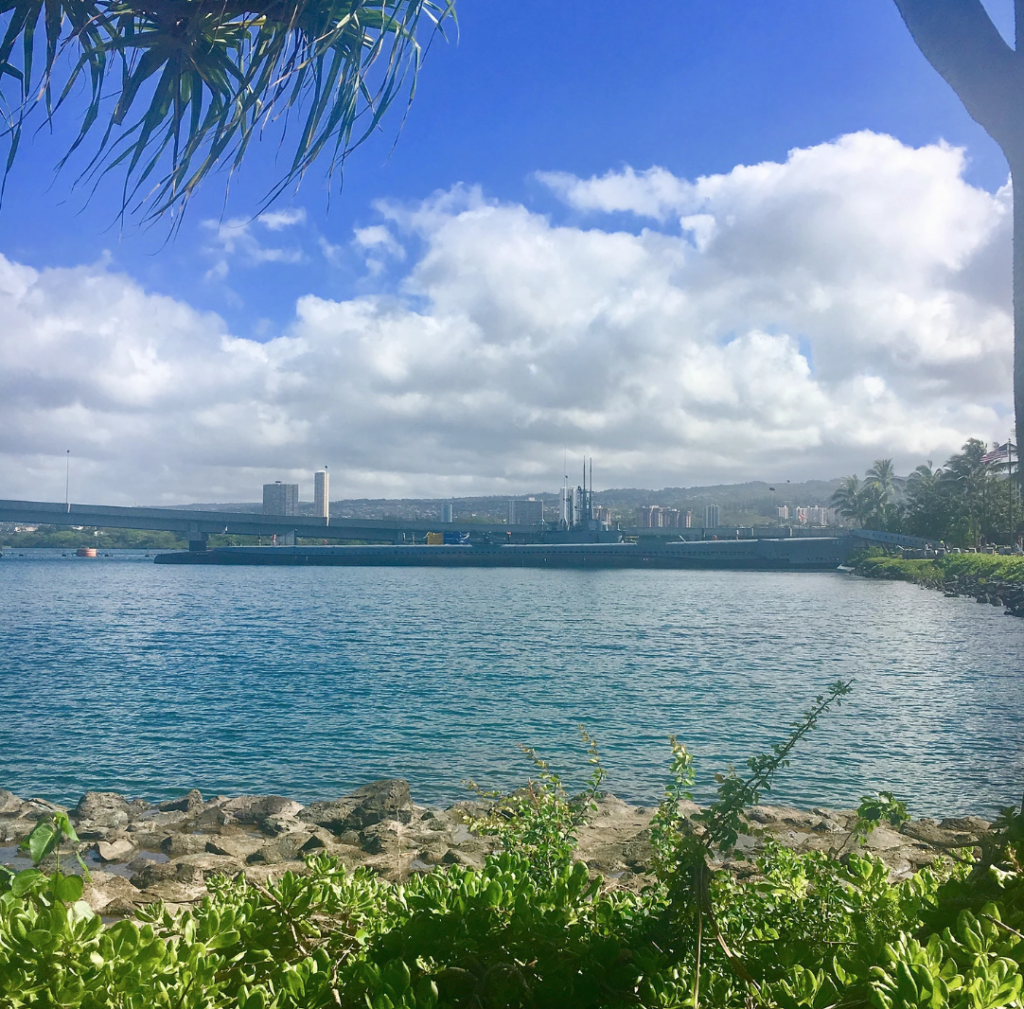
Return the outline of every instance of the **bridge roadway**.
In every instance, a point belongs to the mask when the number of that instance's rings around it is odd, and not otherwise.
[[[402,543],[415,537],[421,540],[427,532],[459,529],[506,540],[509,533],[519,541],[536,537],[540,529],[535,526],[473,523],[460,526],[427,519],[411,521],[333,518],[329,521],[319,517],[266,515],[259,513],[140,507],[128,507],[7,500],[0,500],[0,522],[11,522],[61,526],[82,526],[175,532],[188,538],[191,549],[204,549],[208,535],[225,534],[312,538],[346,540],[363,540]]]
[[[555,543],[568,536],[577,541],[597,541],[597,532],[561,534],[536,526],[478,523],[445,524],[436,519],[411,520],[333,518],[329,520],[311,516],[278,516],[259,513],[162,508],[109,506],[56,502],[0,500],[0,522],[64,526],[85,526],[174,532],[188,538],[190,550],[204,550],[209,535],[224,534],[293,538],[370,541],[399,544],[423,538],[426,533],[453,530],[469,532],[474,540],[526,543],[537,542],[539,537]],[[777,526],[742,531],[730,527],[714,530],[625,528],[600,534],[605,542],[624,537],[683,539],[719,538],[778,538],[781,532]],[[853,529],[853,535],[893,545],[924,546],[926,541],[911,537]],[[789,536],[821,536],[821,530],[790,529]]]

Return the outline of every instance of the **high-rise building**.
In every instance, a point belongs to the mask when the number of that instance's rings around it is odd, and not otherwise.
[[[681,526],[685,528],[691,528],[693,521],[693,512],[688,510],[681,518]]]
[[[314,514],[318,517],[325,519],[329,517],[329,473],[325,470],[316,472],[314,478]]]
[[[298,484],[285,484],[277,480],[274,484],[263,484],[263,515],[291,516],[298,514]]]
[[[705,506],[704,511],[704,528],[716,528],[720,526],[720,510],[718,504],[710,504]]]
[[[790,510],[788,505],[782,505],[777,507],[777,514],[779,519],[785,521],[790,518]]]
[[[453,502],[443,502],[441,508],[441,519],[442,523],[451,524],[454,520],[454,507]]]
[[[513,499],[508,501],[508,525],[543,525],[543,502],[532,498],[527,499]]]
[[[643,505],[637,509],[637,528],[656,528],[660,523],[660,510],[659,506]]]

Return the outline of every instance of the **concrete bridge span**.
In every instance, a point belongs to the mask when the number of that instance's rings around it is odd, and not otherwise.
[[[224,534],[310,538],[375,541],[400,544],[416,538],[422,539],[426,533],[458,528],[495,539],[524,541],[537,536],[540,527],[499,524],[444,524],[434,518],[413,521],[333,518],[329,520],[317,517],[265,515],[261,513],[163,508],[107,506],[74,503],[0,500],[0,522],[13,522],[60,526],[82,526],[174,532],[187,538],[192,550],[203,550],[210,535]]]

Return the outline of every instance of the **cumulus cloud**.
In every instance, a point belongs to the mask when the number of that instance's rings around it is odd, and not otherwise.
[[[288,247],[278,247],[264,244],[258,234],[262,229],[275,233],[306,222],[306,211],[302,208],[279,211],[268,211],[253,218],[233,218],[226,220],[207,219],[202,222],[202,226],[210,235],[205,251],[215,260],[207,273],[207,279],[222,279],[229,274],[231,260],[237,256],[246,265],[253,266],[268,263],[300,263],[306,258],[302,249],[296,246]]]
[[[0,451],[6,496],[57,496],[66,446],[79,458],[79,500],[254,500],[263,480],[296,476],[328,461],[338,496],[523,492],[559,485],[562,452],[594,454],[603,485],[661,486],[764,477],[829,477],[864,468],[878,455],[893,455],[904,470],[924,458],[942,459],[970,436],[1004,437],[1009,425],[1011,354],[1009,192],[987,193],[963,181],[964,153],[940,144],[913,150],[888,137],[863,133],[792,153],[786,162],[737,167],[730,173],[687,181],[660,169],[626,170],[590,180],[546,175],[547,183],[578,211],[594,213],[591,227],[568,226],[462,186],[413,205],[382,205],[380,224],[357,232],[352,241],[375,256],[422,248],[393,292],[338,301],[311,294],[300,299],[287,330],[265,343],[234,337],[219,318],[155,295],[104,266],[39,271],[0,259]],[[601,227],[607,213],[637,215],[634,232]]]

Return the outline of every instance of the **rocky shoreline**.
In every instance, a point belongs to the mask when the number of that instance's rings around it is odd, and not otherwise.
[[[947,573],[937,564],[925,572],[912,565],[915,558],[902,562],[894,558],[884,558],[889,563],[878,563],[878,558],[869,558],[854,567],[854,573],[863,577],[885,580],[904,580],[942,591],[948,597],[965,597],[975,599],[978,603],[1001,607],[1008,616],[1024,617],[1024,582],[992,577],[981,571],[969,572]]]
[[[260,884],[287,871],[302,872],[306,855],[329,854],[351,868],[362,866],[395,882],[446,864],[478,868],[496,847],[495,838],[474,833],[469,825],[485,811],[479,802],[461,802],[444,809],[415,805],[405,780],[388,779],[369,784],[339,799],[304,805],[282,796],[203,797],[198,790],[156,805],[110,792],[87,792],[71,810],[40,799],[23,799],[0,788],[0,862],[20,868],[29,865],[16,850],[38,820],[58,810],[68,813],[81,839],[81,851],[93,876],[83,897],[95,911],[109,917],[132,915],[139,906],[157,901],[184,906],[202,899],[207,894],[205,880],[212,875],[241,873]],[[749,809],[746,816],[755,833],[739,837],[739,857],[722,864],[742,876],[755,872],[752,861],[768,837],[798,851],[868,850],[885,860],[896,878],[908,876],[944,852],[977,844],[990,829],[989,823],[974,816],[909,821],[899,832],[881,825],[862,844],[850,841],[849,830],[855,819],[854,810],[799,809],[765,805]],[[576,856],[611,887],[639,888],[647,882],[653,850],[649,839],[653,808],[632,806],[606,793],[586,826],[580,830]],[[684,814],[691,815],[699,809],[690,803]],[[74,862],[65,851],[64,866]]]

